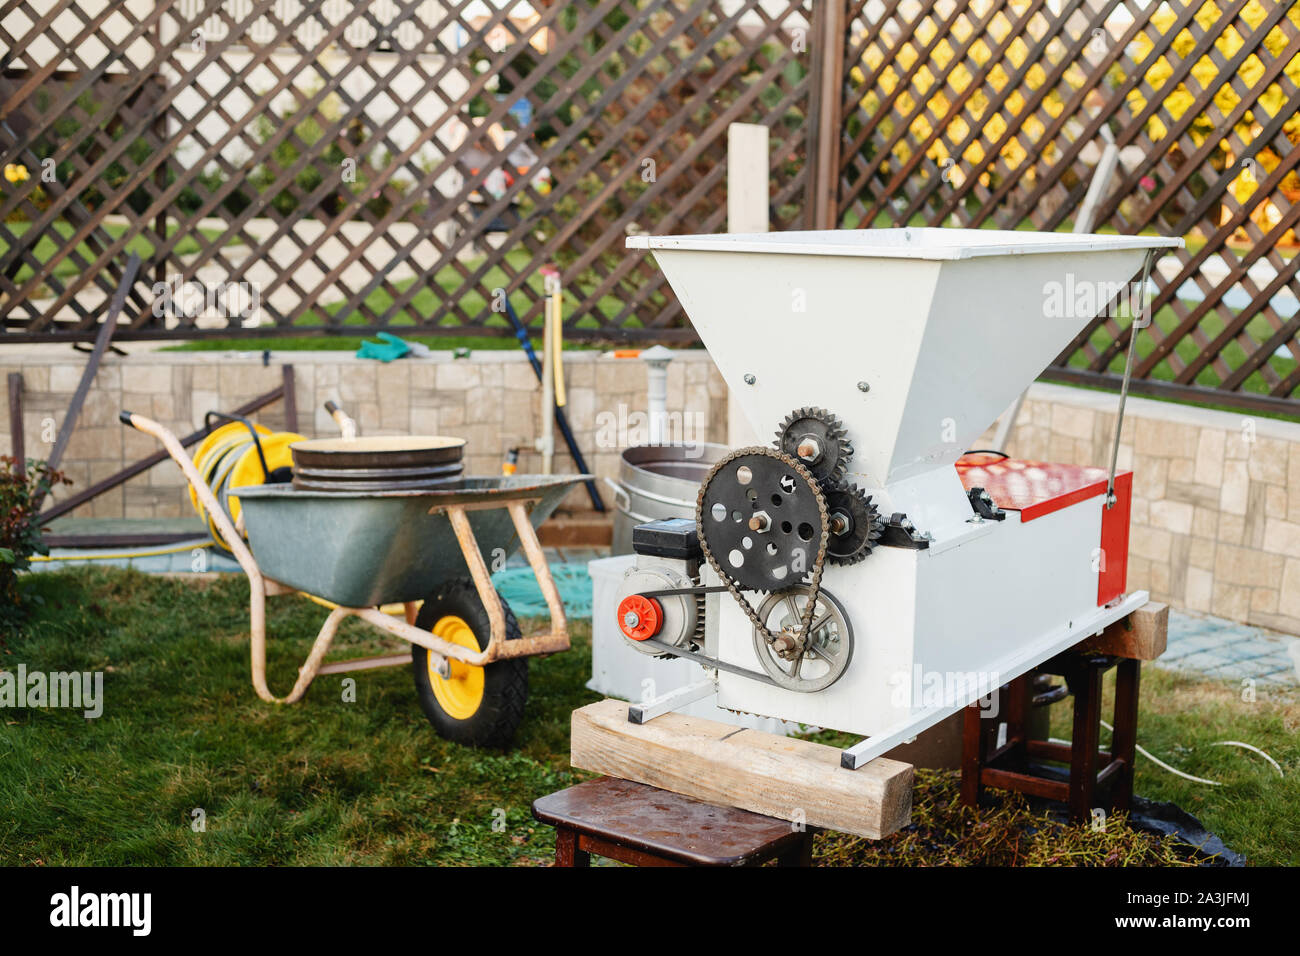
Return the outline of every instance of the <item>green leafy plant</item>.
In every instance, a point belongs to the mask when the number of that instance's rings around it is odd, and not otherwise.
[[[48,548],[42,540],[42,530],[38,518],[39,502],[55,485],[72,483],[63,474],[42,461],[28,461],[24,471],[18,458],[0,455],[0,634],[15,630],[27,612],[19,585],[18,572],[29,569],[33,554],[48,554]]]

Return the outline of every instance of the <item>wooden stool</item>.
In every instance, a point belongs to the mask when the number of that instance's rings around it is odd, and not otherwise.
[[[720,807],[646,785],[610,777],[601,777],[537,799],[532,806],[536,819],[556,827],[556,867],[588,867],[591,853],[636,866],[756,866],[774,858],[780,866],[808,866],[811,858],[812,829],[797,830],[789,822],[738,809]]]
[[[1067,803],[1071,818],[1079,823],[1089,818],[1100,787],[1108,790],[1107,807],[1128,810],[1132,796],[1141,661],[1084,651],[1069,651],[1000,688],[1001,709],[996,719],[981,719],[979,704],[965,708],[961,796],[963,805],[976,806],[983,786],[1025,793]],[[1035,739],[1029,731],[1029,711],[1034,705],[1031,687],[1035,672],[1064,676],[1075,700],[1071,745]],[[1102,687],[1102,676],[1112,667],[1118,667],[1111,751],[1099,751]],[[1068,763],[1068,782],[1033,771],[1031,757]],[[1006,723],[1006,742],[996,746],[998,724]]]

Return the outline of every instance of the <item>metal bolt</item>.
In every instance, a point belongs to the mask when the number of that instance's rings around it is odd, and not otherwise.
[[[768,531],[771,525],[771,519],[767,512],[763,511],[758,511],[750,519],[748,523],[749,529],[757,533],[763,533]]]
[[[748,385],[753,385],[756,381],[756,377],[750,373],[746,373],[743,378],[743,381]]]
[[[869,392],[870,388],[870,384],[865,381],[858,381],[857,386],[858,390],[864,393]]]
[[[639,624],[639,617],[634,611],[628,611],[624,617],[624,624],[629,627],[634,628]]]
[[[816,461],[821,455],[820,447],[817,441],[810,437],[805,437],[799,444],[797,448],[797,453],[800,458],[806,461]]]

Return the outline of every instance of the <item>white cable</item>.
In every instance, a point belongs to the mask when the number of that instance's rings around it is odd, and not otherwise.
[[[1190,781],[1212,786],[1223,786],[1221,782],[1200,778],[1181,771],[1163,762],[1139,745],[1135,745],[1136,751],[1163,769],[1178,776]],[[1072,746],[1071,742],[1055,738],[1049,738],[1049,742]],[[1113,732],[1113,728],[1102,720],[1103,725]]]
[[[1272,757],[1262,750],[1252,745],[1237,741],[1219,741],[1210,745],[1215,746],[1230,746],[1239,747],[1255,753],[1263,757],[1276,769],[1281,777],[1284,777],[1284,773],[1281,767]]]
[[[1135,745],[1136,751],[1163,769],[1187,780],[1211,786],[1224,786],[1222,782],[1215,781],[1190,775],[1167,764],[1139,745]],[[1281,777],[1285,776],[1281,767],[1274,759],[1261,749],[1249,744],[1238,741],[1217,741],[1210,746],[1231,746],[1243,748],[1264,757],[1278,772]],[[1049,738],[1050,742],[1068,746],[1072,746],[1071,742],[1055,738]],[[1113,734],[1115,728],[1104,720],[1100,720],[1100,724]]]

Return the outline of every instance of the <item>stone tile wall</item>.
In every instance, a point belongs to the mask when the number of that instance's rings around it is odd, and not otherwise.
[[[178,353],[128,346],[129,356],[106,358],[67,451],[64,468],[81,488],[156,450],[154,441],[117,423],[119,408],[148,413],[179,432],[193,430],[207,409],[230,409],[279,385],[283,361],[295,364],[300,427],[309,435],[330,435],[336,430],[321,406],[328,397],[339,400],[369,433],[450,433],[468,438],[467,471],[495,475],[508,448],[521,447],[520,471],[540,471],[540,457],[532,445],[539,432],[540,388],[523,354],[511,351],[479,352],[464,360],[445,353],[383,365],[341,353],[303,352],[273,354],[265,366],[259,353]],[[1119,462],[1135,474],[1129,584],[1175,606],[1300,635],[1300,424],[1130,397]],[[646,440],[636,417],[646,409],[645,363],[588,352],[567,353],[568,415],[589,465],[598,475],[617,476],[620,448]],[[1117,398],[1107,393],[1037,383],[1031,390],[1007,450],[1018,457],[1081,464],[1107,465]],[[0,375],[20,369],[25,381],[24,433],[28,455],[38,457],[48,448],[78,381],[84,359],[64,346],[9,346],[0,355]],[[705,351],[679,351],[668,372],[669,412],[677,417],[674,438],[725,442],[727,397],[724,384]],[[109,517],[171,517],[191,514],[179,469],[166,462],[82,508],[76,514]],[[277,404],[258,417],[274,429],[283,427],[283,408]],[[557,432],[556,469],[573,470]],[[586,495],[579,488],[565,501],[568,508],[586,508]],[[0,417],[0,451],[10,449],[7,415]]]
[[[303,351],[272,354],[265,365],[260,353],[168,352],[127,344],[128,357],[106,356],[86,401],[62,463],[76,491],[157,450],[156,440],[120,425],[116,416],[121,408],[149,415],[182,435],[200,427],[205,411],[232,409],[279,386],[284,362],[294,365],[300,431],[311,437],[338,433],[323,406],[327,398],[338,400],[368,434],[451,434],[467,438],[466,471],[472,474],[498,474],[508,448],[521,448],[519,472],[541,471],[541,457],[533,445],[540,432],[541,387],[522,352],[482,350],[463,360],[446,352],[384,364],[343,353]],[[616,477],[622,446],[647,440],[636,427],[646,408],[646,368],[640,359],[613,358],[593,351],[566,352],[567,416],[589,468],[599,475]],[[46,456],[80,378],[85,358],[66,346],[10,346],[0,353],[0,383],[9,372],[20,371],[24,379],[24,439],[28,457]],[[671,425],[682,421],[686,440],[726,441],[726,388],[705,351],[683,349],[668,367],[668,408]],[[76,517],[174,517],[192,514],[180,469],[166,461],[73,512]],[[277,402],[255,417],[276,431],[284,427],[283,406]],[[576,471],[557,428],[555,469]],[[10,453],[8,409],[0,418],[0,452]],[[564,502],[570,508],[590,507],[585,492],[579,489]]]

